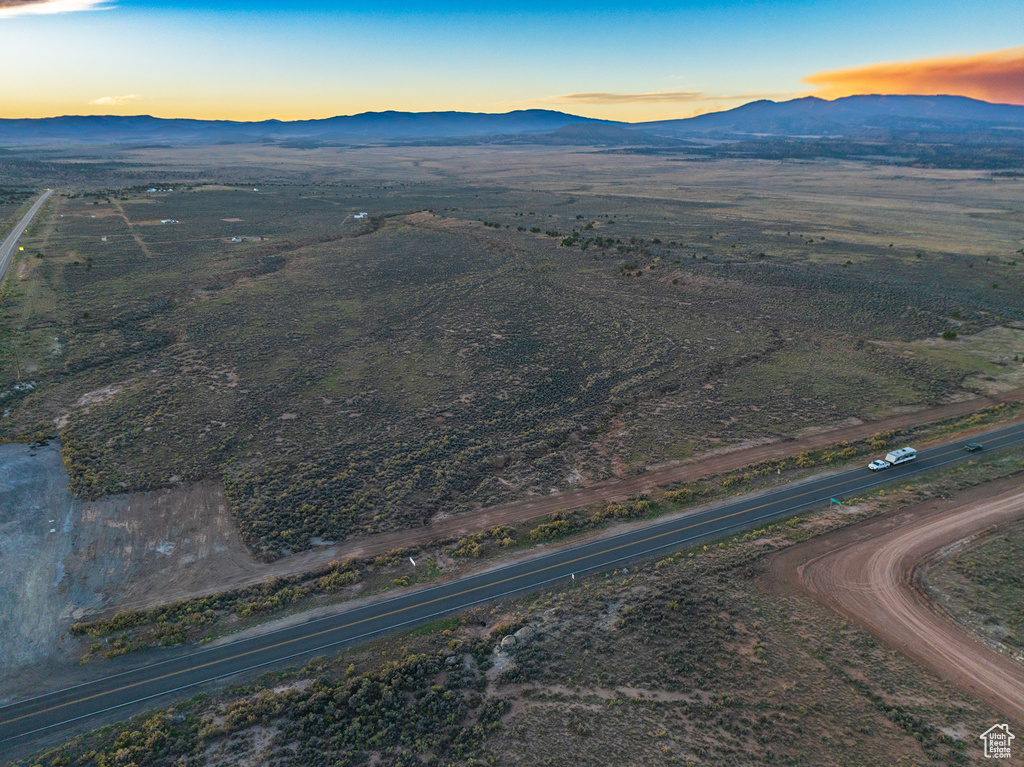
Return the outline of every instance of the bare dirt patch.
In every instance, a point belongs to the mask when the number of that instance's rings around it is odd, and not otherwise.
[[[72,499],[58,444],[39,447],[13,444],[0,446],[0,632],[1,697],[38,690],[33,673],[55,673],[63,661],[71,662],[76,643],[63,639],[70,626],[83,616],[166,603],[187,597],[213,584],[239,579],[258,580],[266,575],[239,538],[220,486],[209,481],[166,490],[117,496],[93,503]]]
[[[793,439],[777,439],[737,449],[731,448],[695,459],[670,464],[633,476],[621,477],[577,489],[484,508],[472,514],[435,517],[426,528],[402,530],[365,537],[352,538],[344,543],[286,558],[297,562],[310,560],[317,565],[337,557],[375,555],[396,548],[421,545],[428,541],[468,535],[502,525],[514,525],[558,511],[582,507],[593,503],[619,501],[637,493],[644,493],[672,483],[693,481],[711,475],[724,473],[766,460],[782,458],[845,441],[857,441],[878,432],[905,428],[964,415],[994,404],[1024,399],[1024,388],[989,398],[976,398],[827,430],[815,429]]]
[[[928,502],[828,534],[780,552],[770,560],[767,578],[773,587],[803,592],[851,620],[926,668],[989,704],[1019,724],[1024,724],[1024,667],[1011,658],[985,646],[977,637],[955,623],[926,597],[918,583],[918,572],[929,560],[949,545],[1024,516],[1024,491],[1017,476],[969,490],[952,500]]]
[[[542,689],[523,685],[518,688],[508,685],[502,692],[511,697],[518,697],[522,695],[539,692],[554,699],[535,701],[539,703],[560,703],[562,697],[583,698],[594,698],[604,701],[615,699],[635,699],[662,702],[703,702],[710,699],[710,694],[700,691],[689,693],[623,686],[612,688],[570,687],[563,685],[545,685]]]
[[[111,400],[126,386],[128,382],[122,382],[108,385],[82,395],[73,405],[74,410],[83,411],[87,414],[92,406],[102,404]],[[66,428],[71,419],[71,413],[65,413],[53,419],[58,429]]]
[[[25,445],[0,445],[0,556],[0,665],[0,674],[6,675],[20,666],[32,664],[60,652],[60,636],[69,624],[74,598],[66,587],[63,559],[70,549],[72,522],[80,508],[67,492],[67,477],[57,451],[51,447],[34,450]]]
[[[93,603],[85,606],[92,613],[101,610],[140,608],[177,600],[205,590],[209,585],[241,574],[256,575],[260,567],[240,540],[221,488],[216,483],[205,481],[172,489],[118,496],[95,502],[86,502],[75,528],[73,547],[66,561],[68,571],[78,573],[77,579],[94,597]]]

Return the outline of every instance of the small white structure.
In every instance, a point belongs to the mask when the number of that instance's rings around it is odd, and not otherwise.
[[[240,243],[244,240],[240,237],[234,237],[230,239],[232,243]]]
[[[361,212],[356,214],[352,217],[355,219],[362,219],[367,217],[369,215],[365,212]]]

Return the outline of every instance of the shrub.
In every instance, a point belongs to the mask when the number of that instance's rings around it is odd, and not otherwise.
[[[608,519],[624,519],[641,517],[650,513],[652,509],[650,501],[645,498],[634,497],[623,503],[613,503],[608,505],[603,509],[593,514],[590,521],[595,524],[602,522]]]
[[[798,468],[809,468],[815,466],[817,462],[809,451],[803,451],[798,455],[795,463]]]
[[[460,557],[470,557],[475,558],[479,557],[482,552],[481,539],[482,535],[472,535],[460,539],[452,552],[453,556]]]
[[[892,436],[892,434],[888,432],[879,432],[868,437],[868,443],[871,448],[875,450],[880,450],[888,447]]]
[[[356,583],[362,578],[356,560],[350,559],[344,563],[333,563],[332,572],[320,578],[317,583],[320,590],[326,593],[333,593],[346,586]]]
[[[573,525],[567,520],[558,520],[551,522],[542,524],[527,533],[527,538],[532,541],[541,541],[556,537],[569,531]]]
[[[688,488],[683,488],[676,490],[667,492],[665,498],[671,503],[681,505],[688,503],[694,497],[694,491]]]

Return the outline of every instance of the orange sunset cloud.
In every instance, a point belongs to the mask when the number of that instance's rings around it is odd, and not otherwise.
[[[857,94],[960,95],[992,102],[1024,105],[1024,48],[1014,48],[969,56],[955,56],[906,62],[883,63],[864,67],[818,73],[805,77],[802,81],[817,87],[813,95],[828,99],[838,98]]]

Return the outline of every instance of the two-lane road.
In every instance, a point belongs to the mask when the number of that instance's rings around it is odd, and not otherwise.
[[[259,636],[197,651],[156,650],[145,652],[146,665],[0,708],[0,745],[21,746],[44,733],[63,733],[82,727],[100,715],[168,695],[185,696],[190,688],[218,679],[310,658],[313,653],[336,652],[382,634],[392,632],[476,605],[551,584],[565,583],[576,575],[607,568],[782,518],[807,508],[862,493],[873,488],[977,456],[963,452],[962,441],[921,451],[918,460],[876,474],[861,468],[790,485],[713,508],[525,560],[486,572],[352,609],[340,605],[338,614]],[[976,436],[989,450],[1024,444],[1024,422]]]
[[[22,218],[0,246],[0,284],[2,284],[9,266],[13,259],[13,255],[20,237],[25,231],[38,211],[52,193],[52,189],[47,189]]]

